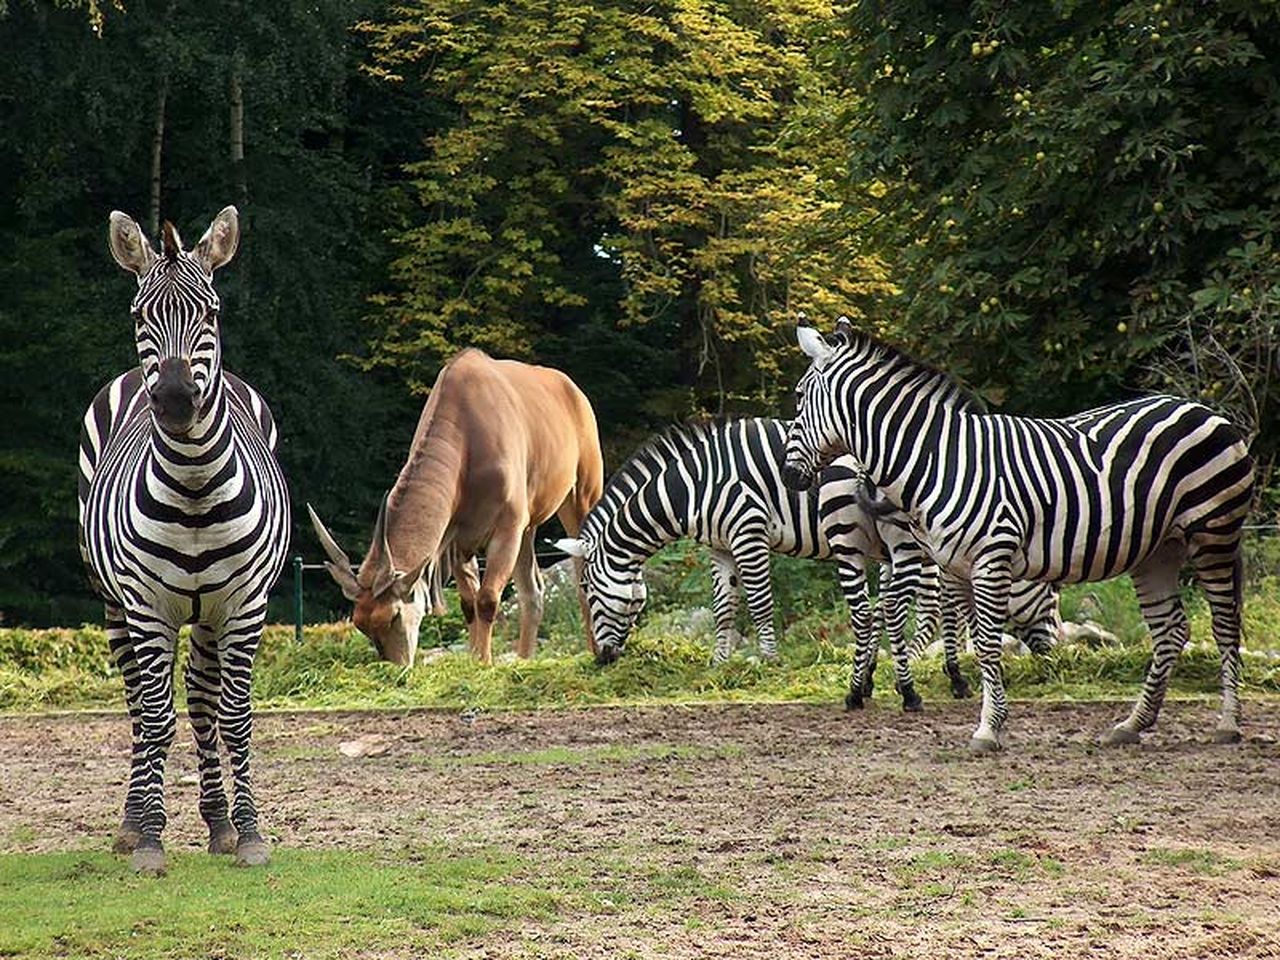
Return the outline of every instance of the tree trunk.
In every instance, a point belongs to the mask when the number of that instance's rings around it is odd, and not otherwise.
[[[164,135],[166,123],[166,113],[167,97],[170,84],[167,73],[162,82],[157,99],[155,113],[151,154],[150,200],[148,214],[149,235],[153,238],[158,237],[160,226],[160,211],[162,180],[162,162]]]
[[[244,55],[238,44],[231,61],[229,89],[230,111],[230,157],[235,198],[239,209],[242,233],[247,231],[247,181],[244,163],[244,112],[243,89]]]

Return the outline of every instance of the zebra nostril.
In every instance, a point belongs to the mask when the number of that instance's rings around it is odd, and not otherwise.
[[[782,470],[782,479],[785,485],[791,489],[800,491],[807,490],[811,485],[811,479],[799,468],[790,464],[786,464]]]

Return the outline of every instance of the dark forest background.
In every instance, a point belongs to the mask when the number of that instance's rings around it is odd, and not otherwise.
[[[842,313],[958,375],[1002,412],[1056,414],[1152,388],[1199,398],[1233,417],[1254,435],[1266,490],[1259,516],[1274,513],[1280,286],[1280,11],[1265,4],[908,2],[424,0],[396,5],[370,0],[79,3],[9,0],[0,6],[0,610],[4,625],[71,624],[100,618],[75,549],[75,454],[80,416],[99,385],[136,361],[127,313],[135,282],[110,260],[105,231],[112,208],[132,213],[149,230],[170,218],[191,244],[225,203],[240,207],[244,232],[238,258],[219,275],[226,363],[266,395],[281,427],[281,456],[296,499],[295,553],[319,557],[301,503],[311,501],[353,555],[363,552],[379,500],[401,465],[427,387],[451,352],[466,344],[567,370],[594,401],[611,468],[654,428],[686,415],[787,412],[800,361],[791,333],[798,311],[823,321]]]

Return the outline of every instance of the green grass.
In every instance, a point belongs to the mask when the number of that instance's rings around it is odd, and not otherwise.
[[[1152,865],[1185,869],[1193,873],[1205,875],[1216,875],[1243,868],[1241,863],[1210,850],[1194,848],[1152,848],[1144,852],[1140,858],[1143,863]]]
[[[658,744],[636,745],[612,744],[606,746],[581,749],[558,747],[516,752],[490,751],[449,756],[433,756],[425,758],[426,765],[439,768],[497,765],[550,765],[575,766],[614,763],[634,763],[679,759],[706,759],[739,756],[743,749],[735,744],[715,748],[686,745]]]
[[[235,868],[229,859],[171,853],[170,875],[160,880],[135,877],[125,859],[94,853],[0,856],[0,901],[5,904],[5,922],[0,925],[0,956],[173,958],[206,957],[291,957],[301,948],[308,958],[349,956],[372,949],[401,949],[412,955],[446,955],[452,946],[515,920],[547,918],[563,907],[566,894],[520,859],[496,855],[452,856],[441,850],[404,850],[387,860],[363,853],[280,850],[268,869],[247,871]]]
[[[49,958],[235,958],[342,958],[379,955],[449,957],[474,955],[474,944],[509,931],[518,936],[520,925],[633,910],[687,914],[696,901],[731,901],[741,895],[726,877],[709,878],[694,866],[653,862],[651,852],[630,851],[625,858],[583,855],[554,861],[484,850],[459,854],[437,847],[407,848],[383,853],[280,849],[267,869],[237,869],[228,858],[171,852],[168,876],[156,880],[133,875],[126,858],[91,852],[0,856],[0,901],[4,906],[4,923],[0,923],[0,957]]]
[[[781,663],[762,663],[747,649],[721,665],[710,665],[711,616],[690,614],[690,608],[710,601],[696,554],[683,550],[657,563],[649,610],[622,659],[608,668],[597,667],[582,648],[576,603],[564,596],[552,597],[544,623],[545,641],[533,661],[503,659],[490,668],[480,666],[455,644],[408,671],[377,661],[371,644],[348,624],[308,626],[302,643],[295,642],[291,626],[267,629],[254,673],[254,702],[265,708],[369,708],[526,709],[607,704],[698,702],[840,702],[852,663],[847,615],[835,595],[826,565],[776,564],[778,608],[804,614],[784,623]],[[1004,669],[1010,697],[1081,700],[1135,696],[1151,653],[1130,582],[1121,579],[1066,589],[1063,598],[1064,617],[1098,620],[1120,639],[1114,646],[1063,645],[1047,657],[1005,656]],[[106,641],[99,626],[57,630],[0,629],[0,712],[20,712],[123,707],[122,684],[108,663]],[[1251,581],[1245,601],[1245,695],[1280,693],[1280,575],[1263,575]],[[1208,609],[1199,595],[1188,595],[1193,639],[1174,670],[1173,696],[1214,696],[1218,689],[1218,655],[1210,637]],[[938,658],[924,658],[913,668],[919,691],[933,702],[950,698]],[[896,706],[889,656],[881,655],[876,676],[878,703]],[[509,650],[515,618],[509,616],[498,632],[497,651]],[[966,655],[961,667],[976,687],[977,665]]]

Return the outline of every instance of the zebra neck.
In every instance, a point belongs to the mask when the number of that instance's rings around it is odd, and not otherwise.
[[[868,477],[892,502],[908,513],[920,509],[931,492],[940,490],[944,486],[939,451],[954,438],[967,414],[946,404],[934,403],[927,397],[913,397],[908,394],[890,411],[858,411],[855,415],[854,455],[864,464]]]

